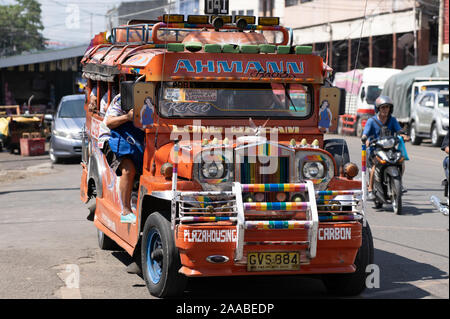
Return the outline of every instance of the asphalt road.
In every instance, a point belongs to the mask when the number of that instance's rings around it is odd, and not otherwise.
[[[126,266],[132,261],[124,251],[103,251],[98,248],[96,230],[92,223],[86,220],[87,210],[79,199],[80,165],[75,161],[52,166],[47,155],[35,157],[25,157],[0,152],[0,279],[0,299],[82,298],[87,299],[151,299],[142,277],[126,273]],[[448,218],[433,210],[428,199],[433,194],[442,197],[442,166],[443,152],[426,144],[419,146],[406,145],[411,159],[406,166],[405,185],[409,190],[404,196],[404,215],[394,215],[390,207],[386,205],[385,210],[374,210],[369,203],[367,217],[373,233],[375,250],[375,264],[380,268],[380,283],[378,288],[367,289],[359,298],[366,299],[393,298],[402,299],[449,298],[449,247]],[[269,300],[279,298],[329,298],[320,280],[313,278],[271,277],[204,278],[193,280],[183,298],[261,298]],[[358,138],[346,137],[351,152],[351,160],[360,165],[360,146]]]

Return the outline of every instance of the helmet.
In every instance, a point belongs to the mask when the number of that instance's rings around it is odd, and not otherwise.
[[[389,105],[390,107],[390,114],[392,114],[393,110],[393,103],[390,97],[381,95],[376,99],[375,104],[375,112],[378,113],[380,106],[385,105]]]

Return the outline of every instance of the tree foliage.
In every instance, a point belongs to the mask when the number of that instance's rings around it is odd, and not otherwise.
[[[14,4],[0,6],[0,34],[2,35],[0,38],[0,56],[15,55],[28,51],[33,51],[45,49],[44,37],[41,33],[44,28],[41,19],[41,4],[36,0],[16,0]]]

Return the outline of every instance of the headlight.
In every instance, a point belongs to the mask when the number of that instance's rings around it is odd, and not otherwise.
[[[381,146],[383,148],[390,148],[394,147],[395,143],[395,139],[393,138],[386,138],[378,141],[377,144]]]
[[[297,175],[295,180],[301,183],[307,180],[312,180],[314,184],[315,190],[325,190],[328,184],[333,177],[335,168],[334,163],[330,155],[320,151],[308,151],[300,151],[296,152],[295,158],[296,164],[296,171]]]
[[[303,166],[303,167],[302,171],[304,176],[308,179],[320,179],[324,177],[325,170],[324,165],[320,162],[306,162]]]
[[[53,133],[56,136],[65,138],[70,139],[74,139],[79,140],[80,138],[80,134],[76,134],[78,133],[56,130],[54,130]]]
[[[229,154],[221,150],[215,150],[213,151],[205,151],[197,155],[193,169],[194,179],[198,181],[202,186],[204,190],[216,191],[229,190],[231,187],[234,177],[232,153]]]
[[[202,165],[201,171],[204,178],[211,179],[222,178],[225,174],[226,169],[225,167],[226,165],[222,162],[204,162]]]

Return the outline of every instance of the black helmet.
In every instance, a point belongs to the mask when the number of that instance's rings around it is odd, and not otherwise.
[[[392,114],[393,110],[393,103],[390,97],[381,95],[376,99],[375,104],[375,112],[378,113],[379,111],[380,106],[385,105],[389,105],[390,109],[390,114]]]

